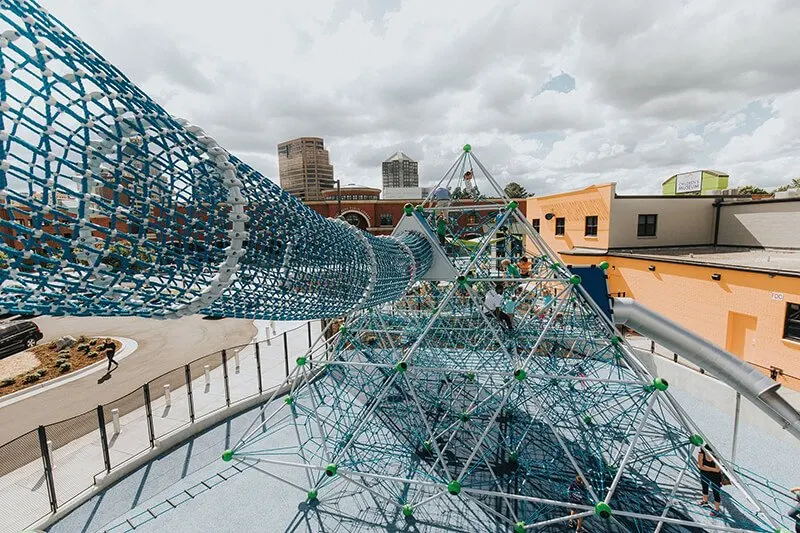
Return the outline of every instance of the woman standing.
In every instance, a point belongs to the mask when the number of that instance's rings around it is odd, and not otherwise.
[[[720,488],[722,480],[722,476],[721,469],[712,456],[714,452],[709,448],[706,446],[700,448],[698,455],[698,467],[700,471],[702,499],[699,503],[700,506],[709,506],[709,485],[714,495],[714,509],[710,514],[715,517],[720,515]]]

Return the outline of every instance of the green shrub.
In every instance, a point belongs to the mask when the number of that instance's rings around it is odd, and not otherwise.
[[[0,381],[0,386],[4,387],[13,385],[17,382],[15,378],[4,378],[1,383]]]
[[[86,354],[88,358],[93,359],[97,358],[99,354],[95,351],[90,351],[90,352]]]
[[[45,368],[41,368],[35,372],[40,377],[42,377],[46,375],[47,371]]]
[[[72,368],[72,367],[71,363],[67,362],[65,362],[59,366],[59,368],[63,374],[64,373],[69,372]]]
[[[25,384],[26,383],[33,383],[39,380],[39,375],[35,373],[30,373],[32,374],[27,374],[24,379]]]

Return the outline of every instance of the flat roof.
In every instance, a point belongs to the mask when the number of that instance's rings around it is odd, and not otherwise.
[[[624,256],[670,261],[707,266],[717,266],[800,276],[800,250],[754,248],[750,247],[710,246],[697,246],[687,247],[669,247],[638,249],[609,249],[609,255]]]

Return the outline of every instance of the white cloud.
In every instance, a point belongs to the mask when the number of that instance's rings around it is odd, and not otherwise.
[[[380,185],[380,161],[400,148],[420,160],[423,181],[436,182],[466,141],[500,181],[516,180],[539,194],[585,186],[593,181],[617,181],[621,192],[658,192],[661,179],[679,171],[710,167],[730,172],[734,181],[773,187],[799,174],[800,47],[795,46],[800,4],[785,0],[666,0],[662,2],[550,0],[481,2],[476,0],[307,0],[303,2],[251,2],[243,0],[106,3],[95,0],[60,0],[47,7],[174,114],[196,121],[227,147],[267,175],[277,176],[276,143],[299,135],[324,136],[337,174],[345,180]],[[547,82],[563,72],[575,79],[574,91],[540,91]],[[768,105],[772,114],[754,112]]]

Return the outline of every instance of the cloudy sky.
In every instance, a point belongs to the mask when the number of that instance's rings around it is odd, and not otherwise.
[[[139,0],[127,2],[96,0],[60,0],[42,3],[170,111],[205,127],[222,145],[270,177],[277,179],[276,143],[299,136],[324,136],[337,175],[343,182],[380,186],[380,162],[400,149],[419,161],[422,182],[437,182],[466,141],[501,184],[516,180],[538,195],[577,188],[593,183],[615,181],[621,193],[658,193],[663,179],[678,172],[707,167],[731,173],[731,185],[755,184],[770,189],[800,175],[800,3],[795,0],[444,0],[306,0],[296,2],[267,0]]]

